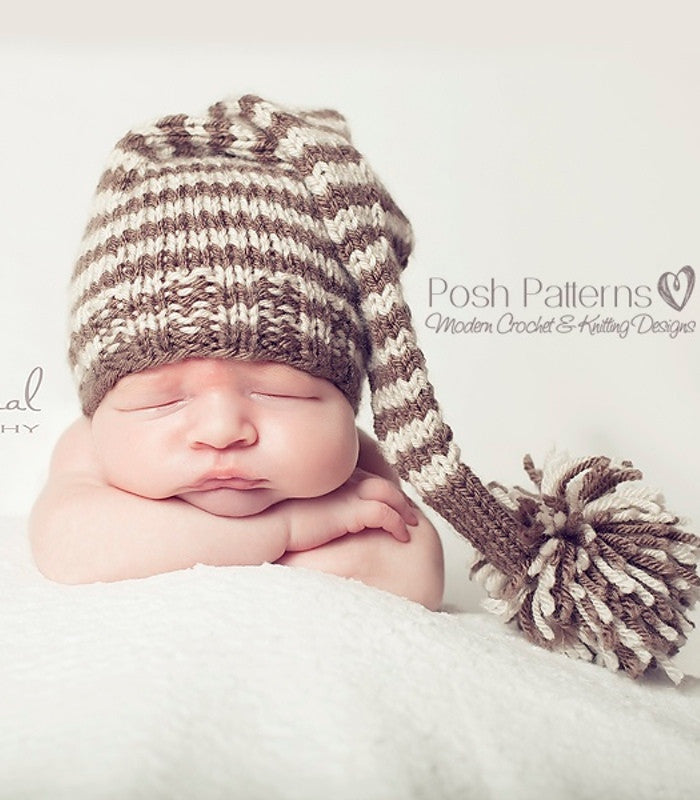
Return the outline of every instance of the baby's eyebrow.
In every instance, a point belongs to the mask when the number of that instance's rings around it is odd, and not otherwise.
[[[116,388],[127,393],[135,393],[151,391],[160,391],[164,392],[176,390],[178,383],[172,376],[163,374],[147,374],[137,373],[125,377],[119,383]]]
[[[282,364],[272,362],[260,364],[262,377],[267,380],[276,381],[288,384],[292,383],[295,385],[311,387],[315,386],[317,379],[312,375],[302,371],[292,372]]]

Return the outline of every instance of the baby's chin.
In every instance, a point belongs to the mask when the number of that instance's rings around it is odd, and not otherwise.
[[[194,491],[182,493],[177,497],[206,512],[219,516],[235,518],[252,516],[260,513],[285,498],[279,496],[272,490],[266,488],[241,490],[225,488],[204,491]]]

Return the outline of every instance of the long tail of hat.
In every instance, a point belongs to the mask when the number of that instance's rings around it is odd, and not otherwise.
[[[368,369],[376,434],[384,454],[403,479],[409,481],[429,504],[476,547],[486,560],[507,576],[519,576],[527,567],[526,534],[513,516],[496,500],[460,458],[460,452],[438,406],[400,285],[400,274],[412,249],[411,225],[352,144],[342,116],[334,111],[292,112],[250,94],[238,100],[240,113],[266,134],[265,149],[281,161],[293,164],[316,200],[328,232],[345,267],[356,281],[371,343],[371,358]]]

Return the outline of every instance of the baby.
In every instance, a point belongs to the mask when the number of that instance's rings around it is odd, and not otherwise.
[[[84,415],[59,439],[47,483],[30,516],[30,538],[36,563],[47,577],[69,583],[138,578],[203,563],[214,565],[277,563],[321,570],[362,581],[437,609],[443,593],[443,556],[436,530],[400,490],[398,478],[374,442],[354,425],[362,387],[371,366],[374,419],[407,464],[411,462],[411,429],[403,433],[403,403],[429,421],[421,406],[429,396],[420,364],[405,350],[407,314],[391,297],[367,298],[378,289],[373,271],[396,275],[410,252],[411,231],[407,220],[352,149],[343,118],[335,112],[301,112],[298,117],[252,96],[213,105],[205,117],[167,116],[120,139],[101,178],[72,279],[70,359]],[[409,381],[396,383],[397,367],[409,370]],[[331,179],[332,159],[339,176]]]
[[[67,430],[55,449],[48,484],[34,506],[29,532],[36,561],[44,575],[60,582],[77,583],[143,577],[200,563],[218,565],[278,563],[311,568],[362,581],[437,609],[443,595],[443,552],[435,529],[398,488],[398,481],[370,438],[356,429],[352,405],[332,383],[281,363],[195,358],[124,376],[105,396],[90,419],[82,417]]]

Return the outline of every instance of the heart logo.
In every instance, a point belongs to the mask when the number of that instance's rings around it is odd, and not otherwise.
[[[677,311],[681,311],[685,306],[690,298],[694,288],[695,282],[695,272],[691,266],[686,265],[676,273],[668,272],[663,273],[658,280],[657,289],[660,296],[666,303]]]

